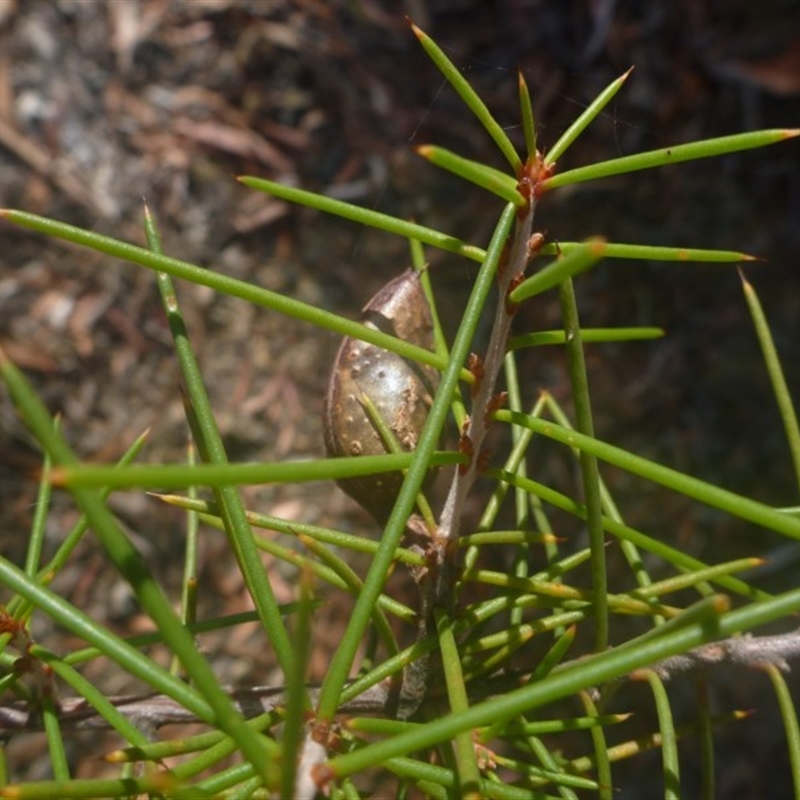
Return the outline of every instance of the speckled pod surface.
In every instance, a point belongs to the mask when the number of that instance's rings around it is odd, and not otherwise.
[[[404,451],[413,451],[426,420],[439,379],[439,373],[433,368],[410,361],[376,346],[347,336],[342,342],[334,363],[325,400],[324,425],[326,449],[330,456],[349,456],[376,455],[388,452],[384,442],[360,400],[361,395],[367,395]],[[430,309],[417,272],[409,269],[383,287],[363,308],[362,323],[429,350],[434,350],[433,326]],[[398,472],[340,480],[338,485],[383,524],[390,513],[403,481],[403,475]]]

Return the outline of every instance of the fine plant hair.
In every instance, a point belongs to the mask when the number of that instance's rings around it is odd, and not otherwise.
[[[766,671],[780,707],[795,793],[800,795],[800,732],[785,677],[800,650],[800,634],[791,618],[800,608],[800,586],[770,594],[745,579],[761,555],[707,564],[650,532],[630,526],[601,476],[607,464],[773,536],[800,539],[798,508],[773,508],[596,438],[584,345],[641,341],[664,335],[653,327],[583,328],[573,283],[603,260],[634,259],[668,263],[709,262],[739,266],[743,293],[778,406],[798,490],[800,486],[800,429],[766,315],[742,267],[755,259],[740,251],[616,242],[552,240],[536,228],[536,210],[552,193],[579,183],[780,143],[800,133],[783,129],[730,135],[572,167],[568,149],[630,78],[630,70],[605,88],[556,141],[540,146],[525,77],[518,78],[524,154],[436,43],[413,23],[410,30],[508,162],[504,171],[434,145],[416,147],[421,158],[485,190],[505,204],[488,242],[465,241],[442,231],[264,178],[244,175],[243,186],[409,240],[411,258],[432,309],[434,349],[162,253],[154,209],[144,213],[145,248],[18,210],[0,211],[3,220],[153,270],[184,380],[187,425],[199,454],[199,464],[136,465],[144,434],[117,465],[80,464],[57,425],[21,371],[0,351],[1,376],[24,421],[44,452],[39,501],[45,511],[51,485],[68,489],[82,517],[47,564],[41,556],[47,514],[35,516],[24,570],[0,555],[0,582],[11,597],[2,610],[0,731],[5,738],[44,730],[53,778],[15,785],[12,764],[4,771],[0,797],[90,796],[357,797],[390,776],[398,796],[413,790],[434,797],[613,796],[615,765],[649,748],[661,750],[665,794],[679,796],[681,764],[676,744],[687,736],[699,737],[705,796],[714,795],[714,732],[736,716],[710,708],[708,689],[722,667]],[[387,447],[377,454],[258,464],[229,462],[172,282],[177,277],[378,347],[440,376],[413,450],[393,446],[390,421],[381,419],[374,396],[360,399]],[[189,535],[184,590],[179,614],[105,500],[111,490],[159,490],[152,501],[183,509],[195,538],[197,522],[224,531],[255,610],[251,614],[198,620]],[[402,472],[398,493],[379,512],[379,538],[298,523],[245,508],[238,486],[362,478]],[[50,589],[89,527],[156,630],[125,640]],[[214,654],[200,651],[195,636],[255,621],[263,627],[285,680],[279,685],[225,687],[214,674]],[[425,248],[439,249],[475,265],[475,280],[451,341],[441,331]],[[321,686],[305,681],[314,615],[325,596],[324,584],[352,595],[350,616]],[[571,411],[544,390],[529,409],[522,404],[530,388],[517,368],[516,354],[525,347],[562,346],[567,356]],[[69,772],[64,743],[71,730],[113,729],[126,743],[104,758],[119,767],[118,777],[79,781]],[[539,481],[529,448],[543,438],[564,449],[581,478],[576,485],[555,487]],[[81,675],[80,665],[100,657],[149,686],[149,693],[107,697]],[[520,307],[545,292],[556,292],[563,324],[559,330],[520,331],[512,324]],[[651,693],[658,723],[645,737],[631,731],[619,688],[640,681]],[[664,686],[688,673],[696,681],[698,702],[691,727],[676,726]],[[34,641],[30,622],[45,614],[86,646],[57,655]],[[289,606],[278,604],[263,556],[296,566],[296,596]],[[415,609],[388,594],[387,579],[394,569],[410,570],[420,595]],[[554,531],[553,514],[564,514],[586,532],[587,547],[571,551]],[[426,477],[434,466],[450,476],[441,509],[427,497]],[[168,670],[149,658],[145,649],[156,642],[166,647],[180,669]],[[209,730],[190,738],[170,736],[171,724],[201,722]],[[624,641],[611,643],[611,621],[635,617]],[[347,552],[367,553],[370,567],[361,576],[348,563]],[[499,549],[508,570],[483,567],[482,553]],[[504,430],[511,447],[491,452],[487,433]],[[627,565],[623,582],[606,568],[611,551]],[[480,507],[478,523],[467,526],[466,500]],[[578,744],[583,754],[569,757],[562,750],[565,737]],[[502,505],[515,517],[512,529],[499,520]],[[446,430],[457,431],[455,447],[443,449]],[[484,319],[491,320],[486,343],[476,333]],[[492,491],[476,490],[477,478],[492,480]],[[199,500],[192,487],[207,487],[211,499]]]

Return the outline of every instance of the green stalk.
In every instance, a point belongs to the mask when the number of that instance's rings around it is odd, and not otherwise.
[[[186,520],[186,543],[184,555],[184,565],[181,586],[181,598],[180,613],[182,621],[186,626],[190,626],[196,621],[197,613],[197,607],[198,575],[197,576],[199,519],[196,511],[188,510],[185,516]],[[187,459],[190,466],[194,464],[196,451],[194,445],[190,442],[187,449]],[[197,500],[197,487],[189,487],[189,498]],[[179,666],[176,661],[173,665],[173,671],[177,672]]]
[[[184,739],[186,753],[196,753],[191,759],[183,760],[174,766],[172,771],[177,779],[187,782],[201,774],[207,774],[222,764],[230,762],[230,757],[237,752],[236,742],[227,736],[219,736],[213,740],[209,734]],[[280,773],[280,747],[273,739],[265,737],[264,741],[269,749],[268,776],[266,786],[274,786],[278,784]],[[278,723],[277,714],[271,713],[247,720],[247,725],[255,731],[260,732]],[[169,757],[158,749],[158,745],[168,745],[174,743],[162,742],[149,745],[152,760]],[[252,767],[248,764],[238,765],[249,769],[249,774],[252,774]]]
[[[664,684],[660,677],[653,670],[646,670],[642,673],[649,684],[655,701],[661,738],[663,772],[665,784],[664,793],[665,800],[680,800],[680,771],[677,744],[677,738],[668,697]]]
[[[31,527],[31,534],[29,539],[24,570],[31,578],[35,578],[40,568],[41,557],[45,539],[47,518],[50,510],[50,502],[52,491],[52,485],[49,478],[52,462],[49,454],[45,452],[35,506],[35,511]]]
[[[590,728],[590,731],[597,769],[598,797],[602,800],[613,800],[613,787],[610,760],[608,754],[608,746],[603,726],[596,725]],[[588,691],[581,691],[579,695],[585,711],[588,716],[598,718],[598,713],[597,707]]]
[[[401,471],[408,468],[414,459],[413,452],[372,456],[332,458],[284,463],[204,464],[192,466],[156,464],[118,467],[106,466],[93,466],[77,463],[54,467],[51,476],[53,484],[73,489],[96,487],[109,487],[117,489],[144,488],[187,488],[194,485],[213,486],[302,482],[328,480],[386,472]],[[431,457],[431,467],[464,462],[464,457],[452,452],[436,452]]]
[[[237,179],[244,185],[287,201],[308,207],[331,214],[390,233],[416,240],[445,251],[479,262],[483,261],[486,254],[484,250],[461,240],[455,237],[410,221],[399,219],[390,215],[357,206],[350,203],[296,187],[258,177],[248,176],[241,176]]]
[[[48,746],[49,760],[54,780],[66,782],[70,779],[70,773],[68,760],[65,749],[63,734],[60,728],[55,700],[51,694],[47,694],[42,699],[42,710],[43,725]]]
[[[120,712],[118,708],[106,698],[105,694],[64,660],[46,649],[35,645],[31,650],[31,655],[41,660],[51,668],[55,674],[69,686],[93,708],[109,725],[113,729],[129,743],[138,746],[146,746],[149,739],[133,722]]]
[[[296,537],[302,534],[317,541],[354,551],[374,554],[378,546],[377,542],[359,535],[349,534],[326,528],[248,511],[247,516],[249,523],[255,527],[287,534]],[[215,504],[199,499],[192,500],[176,495],[157,495],[153,495],[168,504],[202,513],[208,518],[213,517],[216,511]],[[415,566],[425,566],[422,555],[400,547],[395,554],[395,561]]]
[[[543,181],[541,188],[545,191],[590,180],[631,173],[635,171],[657,167],[761,147],[781,142],[800,135],[800,129],[776,129],[737,134],[669,147],[614,159],[560,173]]]
[[[241,796],[233,789],[243,783],[253,781],[248,787],[248,791],[243,794],[243,798],[250,798],[259,782],[253,780],[253,766],[244,762],[228,767],[200,781],[195,785],[197,789],[216,799],[223,797],[227,800],[237,800]]]
[[[595,593],[594,589],[583,589],[567,586],[561,583],[555,583],[529,578],[519,578],[504,572],[479,569],[464,574],[462,582],[476,582],[524,592],[540,597],[551,598],[555,601],[562,601],[565,608],[575,607],[584,608],[588,603],[592,603],[594,608]],[[639,600],[628,594],[607,594],[604,605],[618,612],[648,616],[659,611],[673,617],[678,613],[675,608],[653,604]]]
[[[286,710],[282,735],[282,748],[279,793],[280,797],[292,797],[295,793],[295,784],[298,760],[302,744],[305,721],[304,717],[309,707],[307,690],[305,684],[308,665],[308,658],[312,641],[313,613],[313,574],[308,570],[304,570],[299,575],[300,593],[300,610],[296,617],[293,631],[294,647],[292,655],[291,671],[287,675]]]
[[[537,272],[514,289],[509,295],[509,299],[514,303],[519,303],[528,298],[552,288],[592,267],[605,253],[605,241],[596,238],[585,243],[583,247],[576,248],[567,255],[559,258]]]
[[[599,652],[608,646],[608,591],[600,480],[597,459],[594,455],[581,450],[580,459],[591,560],[590,564],[595,618],[595,650]],[[571,278],[560,285],[560,299],[566,337],[569,369],[575,407],[577,430],[589,438],[594,436],[591,403],[576,300]]]
[[[520,735],[544,735],[558,733],[565,733],[577,730],[588,730],[595,727],[613,725],[627,721],[632,715],[628,713],[613,713],[601,714],[597,713],[589,716],[540,720],[515,724],[509,724],[503,732],[496,735],[510,737]]]
[[[4,787],[3,796],[16,800],[53,800],[53,798],[70,798],[70,800],[88,800],[92,798],[106,798],[152,796],[168,796],[177,800],[185,799],[203,800],[211,795],[196,787],[191,787],[190,791],[185,790],[167,774],[160,772],[145,776],[116,779],[77,779],[65,781],[34,781]]]
[[[585,129],[600,113],[616,94],[632,72],[633,66],[622,75],[614,80],[594,99],[546,154],[545,159],[545,164],[554,164],[565,153],[568,148],[580,135]]]
[[[642,737],[615,745],[610,746],[608,751],[609,759],[613,763],[632,758],[652,750],[661,749],[661,735],[657,732],[653,732]],[[717,729],[726,724],[733,722],[738,722],[749,716],[749,712],[733,712],[718,715],[712,719],[712,723]],[[593,768],[592,760],[585,756],[567,760],[565,766],[572,772],[582,773]],[[694,735],[698,732],[698,725],[680,727],[676,729],[679,736]]]
[[[740,272],[744,292],[761,348],[767,370],[773,389],[784,428],[794,468],[797,485],[800,492],[800,427],[797,416],[770,330],[757,294],[750,283],[744,279],[744,275]]]
[[[562,662],[567,652],[574,642],[577,631],[577,625],[574,624],[564,630],[564,633],[559,636],[534,670],[531,677],[531,681],[543,680],[554,669]]]
[[[518,92],[527,158],[535,157],[536,152],[536,132],[531,100],[530,93],[521,68],[518,72]]]
[[[284,674],[288,675],[294,658],[292,645],[283,623],[277,602],[256,546],[254,537],[246,518],[244,506],[237,488],[231,484],[212,487],[228,539],[261,622]],[[157,283],[182,373],[186,396],[184,402],[192,432],[204,462],[220,467],[226,467],[229,462],[197,361],[191,345],[171,278],[166,273],[157,272]],[[159,255],[163,254],[155,223],[149,209],[145,206],[145,231],[150,249]]]
[[[552,423],[514,412],[499,411],[494,413],[496,419],[521,425],[570,447],[577,448],[632,473],[740,518],[760,525],[795,539],[800,539],[800,520],[784,514],[770,507],[630,453],[612,445]]]
[[[465,158],[450,151],[445,148],[433,145],[421,145],[416,148],[416,152],[431,163],[456,175],[496,195],[507,202],[513,203],[517,208],[521,208],[526,204],[526,200],[519,192],[517,187],[518,183],[517,179],[507,173],[502,172],[480,162]]]
[[[587,328],[581,328],[581,335],[583,343],[601,343],[650,340],[663,337],[664,333],[663,329],[651,327],[622,327],[620,328],[601,328],[597,329]],[[509,341],[509,350],[515,350],[534,346],[551,345],[562,345],[566,343],[566,334],[563,329],[524,334],[512,337]]]
[[[508,404],[511,409],[522,411],[522,399],[516,360],[513,353],[507,351],[504,361],[504,371],[508,396]],[[515,512],[515,524],[521,533],[530,525],[530,510],[526,493],[519,488],[515,488],[514,496]],[[523,541],[513,552],[511,567],[512,574],[516,577],[527,577],[529,573],[529,565],[531,550]],[[517,628],[523,623],[523,610],[517,607],[510,610],[509,624],[512,629]],[[512,431],[512,441],[515,449],[520,446],[520,440],[527,438],[527,432],[514,427]],[[521,458],[515,466],[515,472],[523,477],[527,475],[526,464]],[[469,561],[474,567],[474,558]],[[462,535],[460,546],[464,546]],[[494,527],[494,517],[490,523]]]
[[[643,585],[635,590],[635,595],[642,598],[657,597],[694,586],[699,583],[713,581],[723,576],[750,569],[763,564],[765,560],[758,558],[745,558],[727,562],[686,574],[674,576],[661,581]]]
[[[755,257],[738,251],[718,250],[695,248],[656,246],[636,244],[605,242],[604,258],[615,258],[685,263],[692,262],[715,263],[730,263],[756,260]],[[585,242],[565,242],[560,241],[545,244],[538,253],[542,255],[556,255],[560,253],[566,256],[574,250],[585,246]]]
[[[453,712],[462,712],[470,708],[461,665],[461,659],[453,633],[452,622],[442,609],[435,609],[435,618],[450,707]],[[463,731],[455,736],[455,750],[459,790],[462,797],[477,798],[479,794],[480,771],[477,763],[472,731]]]
[[[141,746],[126,747],[104,754],[104,760],[108,763],[115,763],[154,762],[178,756],[201,752],[207,752],[209,748],[223,740],[232,741],[218,730],[204,733],[175,739],[152,742],[148,742]],[[263,730],[271,724],[275,724],[276,720],[273,715],[266,714],[247,720],[248,724],[258,730]]]
[[[777,697],[780,714],[784,724],[795,797],[800,796],[800,726],[791,692],[782,673],[773,663],[765,667]]]

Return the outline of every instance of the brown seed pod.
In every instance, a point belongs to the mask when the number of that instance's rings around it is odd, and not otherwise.
[[[388,451],[383,439],[373,423],[360,398],[366,395],[403,449],[409,451],[414,449],[427,417],[440,375],[434,368],[410,361],[376,346],[346,336],[337,354],[329,382],[324,411],[324,429],[326,448],[329,456],[355,456],[384,454]],[[362,323],[427,349],[434,348],[432,316],[418,273],[411,268],[382,288],[363,309]],[[339,480],[339,486],[382,523],[386,521],[402,485],[403,475],[398,472]]]

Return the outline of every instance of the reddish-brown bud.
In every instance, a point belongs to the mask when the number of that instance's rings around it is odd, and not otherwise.
[[[462,433],[459,440],[459,452],[469,457],[467,462],[459,465],[458,469],[460,474],[462,475],[466,474],[470,467],[474,456],[474,446],[472,440],[466,433]]]
[[[467,368],[475,378],[475,382],[471,385],[471,395],[474,397],[479,390],[485,374],[485,366],[482,358],[474,353],[470,353],[467,364]]]

